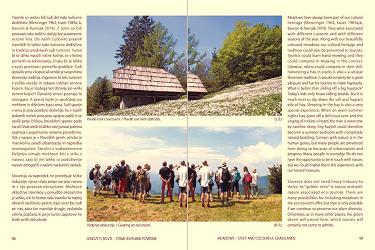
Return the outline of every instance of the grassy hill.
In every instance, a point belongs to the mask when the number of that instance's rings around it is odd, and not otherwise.
[[[236,198],[230,200],[229,204],[222,206],[218,199],[214,197],[214,201],[210,204],[211,208],[202,208],[200,202],[189,203],[188,216],[188,221],[281,221],[282,217],[282,195],[270,195],[268,196],[262,196],[249,200],[238,199]]]
[[[253,115],[257,116],[270,115],[281,115],[282,111],[282,76],[274,78],[243,85],[239,85],[222,90],[222,91],[207,95],[203,99],[190,101],[187,108],[186,98],[182,98],[178,100],[164,101],[152,104],[125,109],[119,109],[97,114],[98,115],[107,115],[112,116],[125,115],[153,115],[157,116],[182,115],[186,115],[189,111],[189,115],[204,116],[213,115],[222,116],[227,115],[231,116],[238,115]]]
[[[156,195],[146,198],[145,204],[129,198],[118,198],[110,194],[99,195],[94,197],[89,190],[87,193],[87,220],[90,221],[186,221],[187,217],[186,208],[179,208],[178,199],[175,195],[173,203],[167,202],[163,204],[160,203],[160,196]],[[189,221],[281,221],[281,195],[270,195],[251,200],[246,200],[234,199],[228,205],[222,206],[216,198],[211,204],[212,208],[202,208],[199,202],[189,203],[188,215]]]

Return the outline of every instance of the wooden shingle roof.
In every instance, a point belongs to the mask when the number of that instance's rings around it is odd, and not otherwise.
[[[169,73],[165,70],[160,68],[156,68],[133,66],[127,66],[113,70],[112,89],[117,89],[143,91],[168,92],[183,93],[185,92],[177,77]]]
[[[203,84],[198,76],[193,74],[189,72],[188,71],[187,78],[187,86],[188,92],[202,93],[206,93],[207,91]]]

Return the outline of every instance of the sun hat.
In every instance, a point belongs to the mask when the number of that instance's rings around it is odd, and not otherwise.
[[[223,168],[227,167],[227,165],[225,161],[222,161],[221,163],[221,167],[225,167]]]

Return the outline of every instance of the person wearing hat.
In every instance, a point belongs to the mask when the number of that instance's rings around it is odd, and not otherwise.
[[[196,184],[197,174],[195,168],[196,168],[195,164],[192,164],[191,167],[188,167],[189,187],[189,196],[193,197],[192,198],[192,202],[195,202],[195,194]]]
[[[146,163],[143,168],[139,171],[137,176],[137,180],[140,184],[140,194],[139,201],[143,203],[144,203],[146,195],[150,187],[150,176],[148,172],[151,168],[151,166],[150,165]]]
[[[120,165],[118,164],[116,164],[111,173],[112,179],[113,180],[112,185],[112,190],[114,191],[115,195],[118,195],[119,182],[120,178]]]
[[[254,193],[257,198],[258,196],[258,176],[257,171],[258,170],[254,169],[252,174],[251,191],[251,195],[253,199],[254,197]]]
[[[235,192],[240,199],[241,197],[239,189],[239,181],[241,180],[241,176],[239,172],[237,167],[235,166],[233,169],[232,173],[232,177],[231,190],[232,197],[233,199]]]
[[[209,187],[210,179],[212,171],[209,169],[207,161],[206,160],[202,162],[202,166],[203,165],[200,169],[199,173],[200,177],[201,191],[201,202],[202,207],[205,207],[205,200],[207,200],[207,207],[210,207]]]
[[[96,196],[98,194],[100,194],[100,187],[101,189],[100,180],[101,175],[100,170],[100,166],[99,164],[95,164],[94,171],[93,169],[94,180],[93,178],[94,188],[93,195]]]
[[[220,184],[221,193],[220,194],[220,199],[223,206],[226,199],[227,204],[229,201],[229,196],[231,180],[231,175],[225,161],[222,161],[220,170],[218,171]]]
[[[186,189],[188,182],[188,169],[187,169],[185,161],[181,161],[180,164],[180,166],[178,168],[177,174],[179,189],[179,201],[180,207],[183,207],[183,203],[185,203],[185,207],[187,207],[187,194]]]
[[[170,169],[171,168],[167,167],[167,163],[165,160],[162,164],[162,168],[160,168],[159,173],[160,178],[162,182],[161,189],[161,203],[164,203],[165,188],[167,188],[167,192],[170,199],[170,202],[172,202],[172,197],[170,181],[171,181],[171,174]]]

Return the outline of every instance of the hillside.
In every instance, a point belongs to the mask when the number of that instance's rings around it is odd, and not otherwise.
[[[243,85],[239,85],[225,89],[216,93],[210,94],[199,100],[189,101],[188,110],[190,115],[198,116],[215,115],[222,116],[227,115],[231,116],[238,115],[281,115],[282,111],[282,76],[274,78]],[[148,115],[163,116],[186,115],[187,109],[186,99],[182,98],[178,100],[162,101],[157,103],[120,110],[120,109],[110,111],[97,114],[98,115],[118,116],[119,115]]]
[[[214,201],[210,204],[212,208],[202,208],[200,202],[189,203],[188,216],[188,221],[281,221],[282,217],[282,196],[274,194],[275,195],[263,196],[249,200],[239,199],[235,198],[228,203],[230,204],[222,206],[218,199],[215,196]]]
[[[177,196],[174,197],[174,202],[171,203],[167,202],[163,204],[160,203],[160,196],[156,195],[150,195],[143,204],[129,198],[118,198],[109,194],[100,195],[94,197],[89,190],[87,193],[87,220],[90,221],[186,221],[187,217],[187,209],[179,207]],[[269,196],[262,196],[256,199],[248,200],[232,199],[228,205],[222,206],[216,197],[211,204],[212,208],[202,208],[199,202],[189,203],[188,216],[189,221],[281,221],[281,204],[282,200],[281,195],[271,195]]]

